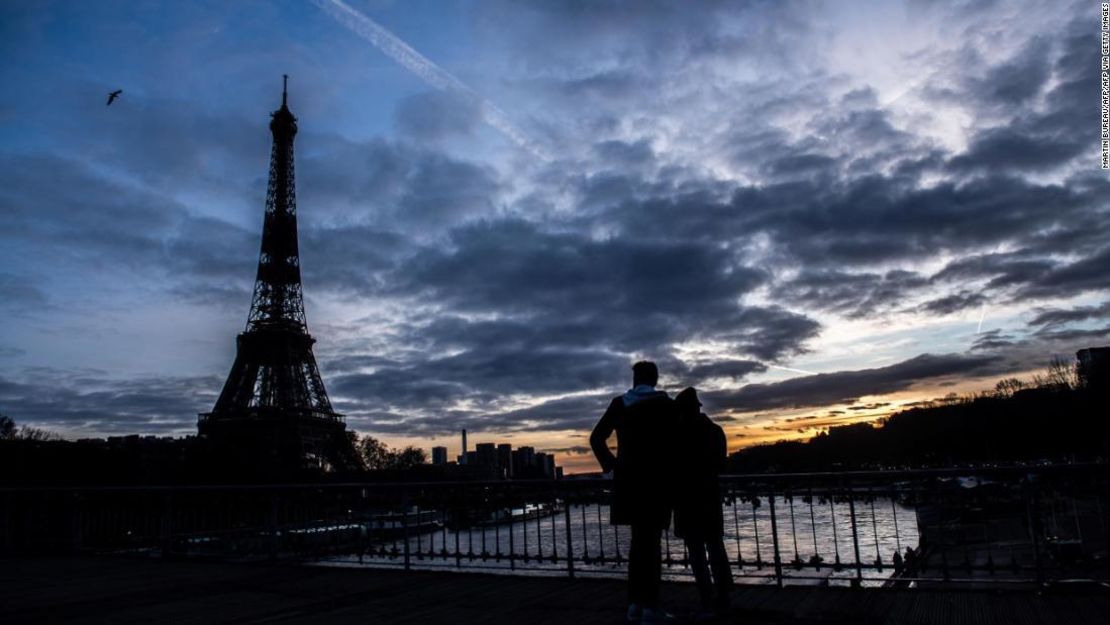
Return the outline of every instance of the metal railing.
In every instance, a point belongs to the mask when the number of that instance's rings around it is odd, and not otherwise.
[[[0,489],[0,549],[8,553],[41,553],[50,551],[139,552],[175,556],[234,558],[299,558],[325,563],[412,568],[450,568],[519,574],[624,575],[630,539],[626,527],[609,525],[610,480],[570,480],[311,485]],[[1110,491],[1110,467],[1102,464],[1027,467],[725,476],[721,481],[724,540],[736,577],[764,583],[816,583],[838,585],[1042,584],[1065,579],[1110,580],[1110,531],[1103,508]],[[684,543],[667,531],[663,551],[665,576],[675,578],[690,574]]]

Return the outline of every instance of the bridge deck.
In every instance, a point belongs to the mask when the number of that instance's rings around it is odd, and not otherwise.
[[[329,623],[524,623],[528,625],[622,623],[624,583],[618,580],[510,577],[479,574],[309,567],[286,563],[256,564],[150,560],[108,557],[45,558],[0,561],[0,614],[4,623],[157,623],[167,625],[199,623]],[[1104,623],[1110,614],[1110,594],[1094,590],[1043,593],[963,590],[945,591],[789,587],[739,586],[733,614],[721,623],[951,623],[955,624]],[[677,610],[694,605],[691,584],[667,584],[664,599]]]

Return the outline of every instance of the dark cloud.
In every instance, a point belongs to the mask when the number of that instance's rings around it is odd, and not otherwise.
[[[538,352],[494,344],[478,349],[471,349],[455,355],[418,361],[409,365],[379,368],[372,373],[359,373],[334,376],[331,385],[333,394],[347,396],[376,406],[411,411],[448,406],[465,399],[489,407],[513,394],[543,395],[561,393],[573,390],[615,385],[625,377],[627,358],[595,351],[581,350],[550,350]]]
[[[993,288],[1024,284],[1037,279],[1057,265],[1055,260],[1043,258],[1035,258],[1023,253],[995,253],[967,256],[951,262],[930,278],[935,282],[955,282],[988,279],[987,286]]]
[[[1014,56],[999,64],[992,66],[981,76],[968,76],[965,90],[985,104],[993,104],[1012,110],[1025,104],[1042,92],[1051,75],[1051,51],[1050,42],[1044,37],[1034,37],[1025,43]]]
[[[368,220],[381,230],[416,236],[439,232],[468,219],[488,215],[494,208],[502,183],[494,169],[486,165],[458,159],[441,152],[401,142],[377,139],[366,142],[355,142],[328,135],[302,138],[301,143],[314,142],[313,149],[298,159],[298,201],[308,210],[302,213],[302,224],[306,216],[308,225],[314,225],[313,220],[327,222],[336,215],[344,215],[344,223],[354,216],[364,223]]]
[[[993,351],[1013,346],[1016,342],[1012,336],[1004,334],[999,328],[979,333],[973,342],[970,350],[977,351]]]
[[[741,379],[755,372],[766,371],[767,367],[760,362],[748,360],[720,360],[714,362],[692,366],[684,373],[687,378],[696,382],[717,378],[729,378],[735,380]]]
[[[452,435],[464,428],[471,432],[500,433],[558,431],[589,431],[604,411],[613,394],[591,394],[549,400],[528,408],[506,409],[499,410],[489,406],[468,410],[433,410],[426,414],[366,409],[367,403],[361,402],[348,408],[341,402],[337,405],[348,414],[348,422],[364,431],[411,435],[439,436]]]
[[[540,331],[556,340],[566,336],[578,344],[606,346],[617,352],[645,351],[657,353],[671,343],[703,337],[731,342],[740,351],[768,360],[801,350],[803,342],[816,334],[818,325],[807,317],[775,307],[743,307],[737,301],[764,281],[763,272],[742,265],[729,250],[669,239],[594,238],[578,233],[542,230],[533,223],[517,220],[503,220],[466,226],[453,232],[447,246],[424,250],[407,260],[386,289],[391,295],[417,298],[429,304],[472,313],[494,312],[507,322],[499,328],[516,334]],[[524,328],[521,319],[534,328]]]
[[[1048,308],[1039,311],[1036,317],[1029,321],[1030,326],[1054,326],[1097,319],[1102,319],[1110,317],[1110,299],[1096,306],[1079,306],[1070,309]]]
[[[981,129],[974,134],[966,151],[950,159],[949,166],[956,171],[1035,171],[1054,170],[1085,153],[1093,155],[1093,140],[1086,138],[1085,128],[1096,121],[1097,113],[1089,104],[1090,98],[1095,97],[1098,78],[1098,49],[1091,45],[1089,25],[1085,19],[1076,19],[1066,27],[1055,50],[1047,37],[1038,36],[1028,41],[1014,58],[991,68],[982,80],[973,80],[965,87],[967,96],[985,104],[1009,110],[1010,115],[1006,123]],[[1043,97],[1043,107],[1033,101],[1049,83],[1049,76],[1053,79]]]
[[[961,291],[956,293],[939,298],[931,300],[922,304],[921,309],[925,311],[939,315],[946,315],[961,311],[981,305],[989,299],[981,293],[977,293],[966,291]]]
[[[171,378],[157,377],[120,381],[99,376],[56,370],[47,370],[25,380],[0,379],[0,406],[5,414],[21,424],[66,432],[77,435],[96,435],[142,433],[181,434],[195,431],[196,415],[211,409],[222,381],[215,376]]]
[[[970,170],[997,171],[1006,169],[1035,171],[1056,168],[1078,155],[1087,147],[1086,142],[1071,139],[1061,140],[1054,137],[1034,135],[1013,127],[988,130],[978,133],[967,150],[950,161],[948,166],[957,170]]]
[[[1091,291],[1104,291],[1110,288],[1110,272],[1106,271],[1110,264],[1110,245],[1095,254],[1055,268],[1043,274],[1023,287],[1019,292],[1019,297],[1065,297]]]
[[[50,258],[52,262],[66,261],[101,265],[112,264],[134,267],[160,263],[162,258],[161,238],[171,233],[184,219],[186,211],[178,202],[138,187],[105,177],[85,163],[61,157],[47,156],[4,157],[0,158],[0,204],[5,207],[0,213],[0,237],[28,253]]]
[[[901,305],[907,295],[926,285],[928,281],[915,273],[902,270],[892,270],[882,274],[862,272],[852,273],[830,269],[805,268],[792,280],[780,282],[775,288],[776,297],[800,308],[814,308],[839,312],[850,318],[858,318],[875,316]]]
[[[1071,345],[1081,345],[1088,344],[1093,341],[1102,339],[1110,335],[1110,326],[1106,326],[1101,328],[1091,328],[1087,329],[1079,328],[1072,328],[1058,329],[1051,327],[1042,328],[1035,333],[1035,337],[1042,340],[1049,341]]]
[[[914,358],[884,367],[854,371],[844,371],[800,377],[774,383],[750,384],[735,390],[726,390],[703,393],[705,402],[717,410],[750,411],[853,403],[862,396],[884,394],[907,389],[921,382],[936,381],[949,376],[971,377],[1007,371],[1007,365],[994,355],[922,354]]]

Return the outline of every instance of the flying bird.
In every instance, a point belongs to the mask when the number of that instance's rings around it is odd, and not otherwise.
[[[106,106],[110,106],[119,96],[122,92],[122,89],[118,89],[108,94],[108,98]]]

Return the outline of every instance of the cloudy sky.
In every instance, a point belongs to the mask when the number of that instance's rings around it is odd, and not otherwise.
[[[234,337],[245,325],[257,257],[269,155],[268,114],[280,104],[281,73],[291,75],[290,107],[299,119],[296,171],[306,306],[320,368],[333,401],[354,428],[397,444],[458,446],[455,433],[560,451],[560,463],[591,470],[580,447],[610,396],[627,387],[631,361],[654,358],[670,391],[695,384],[734,447],[885,414],[903,404],[992,385],[1000,376],[1023,375],[1110,335],[1110,182],[1099,166],[1098,3],[941,2],[617,2],[401,1],[61,2],[34,0],[0,5],[0,316],[0,413],[71,437],[195,432],[195,413],[210,410],[234,356]],[[124,95],[108,108],[105,94],[116,88]]]

